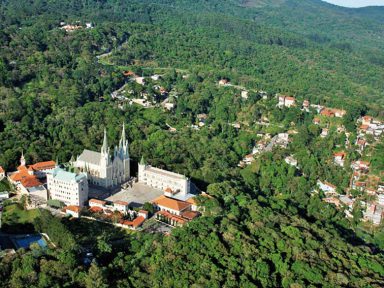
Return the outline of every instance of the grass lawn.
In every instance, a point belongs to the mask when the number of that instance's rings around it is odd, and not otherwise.
[[[16,203],[5,206],[2,216],[2,227],[6,232],[11,233],[30,233],[34,231],[32,223],[40,214],[40,212],[38,209],[28,210],[23,210],[19,203]]]

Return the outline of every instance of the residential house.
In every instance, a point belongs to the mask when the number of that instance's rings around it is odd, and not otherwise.
[[[283,95],[279,95],[281,96],[278,96],[278,106],[281,107],[288,107],[288,108],[292,107],[296,105],[296,101],[295,97],[287,96]]]
[[[0,182],[5,176],[5,171],[1,165],[0,168]]]
[[[341,195],[339,198],[340,202],[344,205],[350,210],[352,210],[353,209],[354,199],[352,199],[349,197],[345,195]]]
[[[224,86],[229,84],[229,79],[224,78],[219,80],[219,85],[220,85]]]
[[[161,195],[161,196],[157,198],[152,202],[155,208],[156,209],[160,211],[166,211],[172,214],[180,216],[182,212],[191,210],[191,204],[187,202],[178,200],[171,198],[164,196],[166,195]]]
[[[364,220],[372,222],[375,225],[380,225],[383,215],[383,207],[373,204],[369,205],[368,205],[366,210],[363,214],[364,216]]]
[[[81,209],[79,206],[73,205],[69,205],[71,206],[67,206],[63,208],[64,213],[65,213],[73,217],[78,218],[79,218]]]
[[[289,165],[296,167],[298,166],[298,161],[292,156],[288,156],[285,158],[285,162]]]
[[[344,152],[338,152],[334,154],[334,163],[339,166],[344,167],[345,157],[346,159],[346,153]]]
[[[330,183],[325,181],[323,182],[319,180],[318,179],[317,184],[319,187],[323,192],[327,192],[336,193],[336,188],[338,188],[334,185]]]
[[[323,128],[321,134],[320,133],[321,138],[325,138],[327,135],[328,137],[329,129],[327,128]]]
[[[248,96],[249,92],[245,90],[241,91],[241,97],[244,99],[248,99]]]

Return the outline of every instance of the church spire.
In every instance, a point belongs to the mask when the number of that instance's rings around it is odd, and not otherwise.
[[[103,144],[101,149],[101,153],[104,154],[108,154],[108,150],[107,135],[106,129],[104,127],[104,137]]]
[[[25,166],[26,163],[25,158],[23,153],[23,149],[22,152],[20,160],[20,164],[21,166]]]

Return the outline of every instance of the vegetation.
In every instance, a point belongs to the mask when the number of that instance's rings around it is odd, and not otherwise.
[[[312,193],[318,179],[330,181],[342,192],[348,187],[351,173],[350,163],[360,157],[371,160],[373,173],[382,177],[384,158],[382,140],[367,139],[370,145],[361,157],[356,151],[356,118],[368,114],[383,119],[384,66],[382,16],[369,10],[360,12],[336,7],[314,0],[182,1],[29,1],[29,5],[11,0],[0,3],[0,164],[10,171],[16,168],[22,150],[28,163],[56,158],[65,163],[85,149],[99,150],[102,139],[103,127],[107,128],[109,141],[113,144],[117,142],[123,121],[127,126],[133,168],[142,155],[152,165],[188,175],[196,185],[214,198],[201,198],[206,214],[182,228],[175,228],[169,236],[145,233],[124,233],[110,225],[90,221],[55,218],[48,211],[26,210],[19,203],[5,206],[3,221],[5,231],[19,227],[18,231],[45,232],[57,246],[53,249],[18,250],[16,255],[0,260],[0,287],[338,287],[384,287],[384,235],[381,227],[374,229],[357,221],[361,216],[356,210],[352,220],[345,218],[344,211],[322,201],[324,195]],[[275,93],[294,95],[300,101],[308,99],[313,103],[346,109],[347,115],[342,119],[321,117],[321,126],[312,124],[315,112],[307,113],[298,108],[278,109]],[[241,169],[236,165],[266,133],[275,134],[292,130],[289,147],[262,154],[248,167]],[[162,74],[160,80],[149,79],[145,85],[140,85],[123,76],[125,69],[140,75]],[[166,88],[176,105],[174,110],[166,111],[158,105],[164,98],[155,85]],[[61,20],[71,24],[90,22],[96,27],[67,32],[59,28]],[[129,99],[142,97],[143,93],[158,104],[148,109],[129,104]],[[345,168],[333,165],[332,154],[343,148],[348,153]],[[125,102],[112,99],[111,93],[126,84]],[[298,161],[300,169],[288,165],[283,159],[292,154]],[[207,114],[205,125],[197,130],[198,114]],[[95,259],[90,266],[83,261],[88,250],[93,253]],[[221,78],[228,78],[234,86],[217,86]],[[322,127],[329,127],[329,137],[320,137]],[[350,134],[348,138],[337,130],[342,124]],[[247,100],[240,95],[245,86],[250,92]],[[260,90],[265,90],[269,99],[263,99]]]

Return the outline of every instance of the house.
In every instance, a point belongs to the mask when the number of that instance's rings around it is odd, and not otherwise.
[[[155,81],[157,81],[162,77],[160,75],[154,74],[156,75],[152,75],[150,78]]]
[[[367,161],[357,160],[359,161],[353,161],[351,164],[351,168],[356,171],[363,171],[367,173],[369,171],[370,163]]]
[[[279,101],[278,106],[281,107],[288,107],[288,108],[292,107],[296,105],[296,101],[295,97],[288,96],[282,95],[281,94],[278,98]]]
[[[9,192],[5,191],[4,192],[0,192],[0,202],[4,200],[9,199]]]
[[[208,117],[208,115],[204,113],[200,113],[202,114],[199,114],[195,117],[197,117],[198,124],[200,127],[204,126]]]
[[[243,160],[243,161],[246,165],[250,165],[255,159],[254,160],[254,156],[253,154],[249,154],[245,156]]]
[[[344,205],[348,207],[349,210],[352,210],[353,209],[354,199],[352,199],[345,195],[341,195],[339,198],[340,202]]]
[[[219,85],[224,86],[229,84],[229,79],[224,78],[219,80]]]
[[[125,226],[131,229],[135,230],[141,226],[145,221],[146,220],[143,216],[139,216],[134,219],[135,220],[129,221],[123,221],[120,223],[124,226],[123,227]]]
[[[241,97],[244,99],[248,99],[248,96],[249,92],[245,90],[241,91]]]
[[[94,199],[90,199],[89,202],[89,206],[91,207],[95,207],[104,208],[107,202],[102,200]]]
[[[313,124],[318,125],[319,125],[321,121],[320,122],[320,118],[316,117],[313,119]]]
[[[310,104],[309,100],[304,100],[303,103],[303,105],[302,109],[306,111],[309,111]]]
[[[327,192],[336,193],[336,188],[338,188],[334,185],[330,183],[325,181],[323,182],[319,180],[318,182],[317,180],[317,184],[319,187],[323,192]]]
[[[145,210],[139,210],[138,212],[138,216],[140,216],[146,219],[148,219],[149,215],[149,212]]]
[[[373,196],[377,194],[377,190],[372,188],[366,188],[365,191],[367,194]]]
[[[362,124],[363,125],[365,125],[370,126],[372,124],[373,118],[374,117],[368,116],[364,116],[364,118],[363,116],[361,120]]]
[[[72,25],[68,24],[63,26],[59,29],[65,30],[67,32],[73,32],[77,30],[82,29],[82,26],[78,25]]]
[[[0,168],[0,182],[5,176],[5,171],[1,165]]]
[[[140,77],[136,76],[135,78],[134,76],[134,79],[136,83],[141,85],[145,85],[145,78],[144,77]]]
[[[366,182],[362,181],[354,181],[352,184],[352,189],[358,190],[358,191],[362,192],[364,191],[366,186]]]
[[[64,213],[65,213],[73,217],[78,218],[79,218],[81,209],[79,206],[73,205],[69,205],[71,206],[67,206],[63,208]]]
[[[320,114],[326,117],[334,117],[341,118],[345,116],[346,112],[345,110],[332,108],[323,108],[320,112]]]
[[[327,135],[328,137],[329,129],[327,128],[323,128],[321,134],[320,133],[321,138],[325,138]]]
[[[163,211],[160,211],[155,214],[155,218],[160,221],[170,224],[171,226],[178,227],[182,227],[187,221],[188,220],[181,217],[182,216],[175,215],[167,211],[161,210]]]
[[[364,220],[372,222],[375,225],[380,225],[383,215],[383,207],[373,204],[369,205],[368,205],[366,210],[363,214],[364,216]]]
[[[323,201],[327,203],[335,205],[336,207],[340,207],[341,204],[339,199],[334,197],[331,197],[327,198],[323,198]]]
[[[334,163],[339,166],[344,167],[345,157],[346,159],[346,153],[344,152],[338,152],[334,154]]]
[[[384,206],[384,194],[379,194],[377,198],[378,198],[378,204],[382,206]]]
[[[166,195],[161,195],[161,196],[157,198],[152,202],[155,208],[156,209],[160,211],[166,211],[172,214],[180,216],[182,212],[187,211],[191,209],[191,204],[187,202],[174,199],[164,196]]]
[[[362,138],[358,138],[356,141],[356,144],[358,147],[359,152],[362,153],[365,149],[367,145],[367,141],[366,140]]]
[[[285,162],[289,165],[296,167],[297,167],[298,163],[298,161],[294,158],[292,157],[294,156],[288,156],[285,158]]]
[[[114,202],[113,203],[113,210],[117,211],[123,214],[127,214],[129,210],[129,203],[124,201],[116,201]]]

